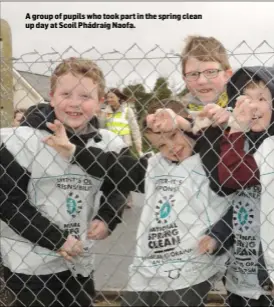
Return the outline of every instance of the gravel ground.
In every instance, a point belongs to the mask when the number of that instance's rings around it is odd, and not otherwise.
[[[4,287],[3,276],[3,272],[2,268],[3,268],[1,264],[1,258],[0,260],[0,306],[9,306],[10,297],[8,292]]]

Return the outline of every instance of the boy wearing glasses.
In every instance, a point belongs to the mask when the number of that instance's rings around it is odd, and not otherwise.
[[[187,87],[190,92],[187,97],[187,108],[192,117],[196,117],[194,131],[200,131],[196,146],[196,151],[199,152],[205,171],[208,177],[213,176],[214,179],[218,175],[216,166],[219,162],[219,155],[218,155],[220,143],[219,141],[224,131],[224,126],[227,123],[230,113],[227,109],[229,101],[226,90],[226,86],[232,75],[232,71],[226,50],[219,40],[213,37],[193,36],[189,36],[186,41],[186,44],[181,54],[181,63],[182,75]],[[217,182],[210,179],[210,188],[219,195],[224,196],[235,192],[231,189],[227,188],[221,190]],[[208,121],[213,121],[209,126]]]
[[[232,74],[232,70],[229,62],[227,53],[223,45],[219,41],[212,37],[193,36],[189,36],[186,41],[186,45],[181,55],[182,65],[182,70],[183,78],[190,93],[188,96],[189,98],[188,109],[192,111],[197,111],[202,110],[205,105],[210,104],[216,104],[224,108],[228,102],[228,98],[226,92],[226,85]]]

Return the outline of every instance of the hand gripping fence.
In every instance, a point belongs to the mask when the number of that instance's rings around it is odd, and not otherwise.
[[[273,273],[273,237],[272,189],[274,160],[272,146],[272,101],[274,93],[274,76],[273,47],[264,41],[254,49],[245,40],[231,51],[227,51],[234,75],[224,87],[228,97],[223,109],[230,114],[229,125],[214,123],[214,114],[205,120],[197,121],[202,108],[186,86],[206,79],[206,85],[199,86],[202,91],[215,91],[216,81],[224,70],[199,71],[183,81],[181,55],[173,50],[167,52],[159,46],[146,50],[135,44],[124,51],[113,50],[103,53],[94,47],[80,54],[73,46],[61,52],[54,50],[43,54],[36,51],[12,59],[11,71],[13,83],[6,89],[5,74],[1,75],[1,158],[0,165],[1,251],[0,276],[0,303],[5,306],[27,302],[36,306],[48,306],[53,304],[85,306],[99,303],[128,306],[189,306],[187,302],[197,303],[222,302],[231,296],[239,304],[265,295],[264,299],[271,301]],[[171,101],[187,109],[191,116],[187,119],[195,128],[195,138],[191,131],[183,131],[179,137],[191,139],[196,144],[194,153],[188,158],[190,162],[172,163],[160,155],[159,151],[172,153],[175,149],[162,144],[158,150],[148,136],[148,122],[143,118],[158,108],[172,108]],[[76,151],[67,157],[44,142],[44,138],[50,134],[49,122],[53,122],[58,112],[66,123],[68,139],[76,146]],[[73,64],[78,58],[91,59],[102,70],[106,86],[103,97],[99,97],[88,88],[89,71],[75,73]],[[57,80],[52,96],[52,76],[57,66],[65,60],[71,61],[71,79]],[[13,109],[24,113],[20,127],[10,120],[17,117],[7,107],[4,95],[13,95]],[[115,87],[124,95],[116,111],[110,107],[109,91],[113,93]],[[68,127],[72,121],[91,119],[90,113],[97,116],[87,127],[77,130]],[[236,114],[237,98],[244,94],[250,102]],[[1,57],[1,69],[11,67],[5,64],[9,59]],[[94,146],[98,151],[80,151],[86,146]],[[229,126],[239,130],[229,134]],[[91,110],[87,101],[97,106]],[[184,146],[176,139],[177,146]],[[98,131],[99,127],[110,131]],[[252,131],[252,124],[258,131]],[[59,131],[53,131],[55,138]],[[168,134],[170,140],[175,136]]]

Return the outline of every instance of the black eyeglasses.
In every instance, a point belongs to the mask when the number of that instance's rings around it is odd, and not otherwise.
[[[217,77],[219,73],[220,72],[224,70],[218,69],[206,69],[208,70],[200,71],[202,72],[196,71],[190,72],[185,74],[185,79],[189,81],[196,81],[200,76],[202,74],[208,79],[212,79]]]

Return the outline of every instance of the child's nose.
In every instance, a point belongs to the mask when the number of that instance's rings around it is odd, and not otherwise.
[[[81,99],[75,98],[77,97],[72,97],[70,100],[70,106],[77,108],[80,108],[82,104],[82,103]]]
[[[203,75],[205,74],[201,73],[198,78],[196,82],[200,84],[203,84],[208,82],[208,78]]]
[[[176,153],[178,150],[179,146],[175,144],[171,144],[170,147],[170,152],[172,153]]]

